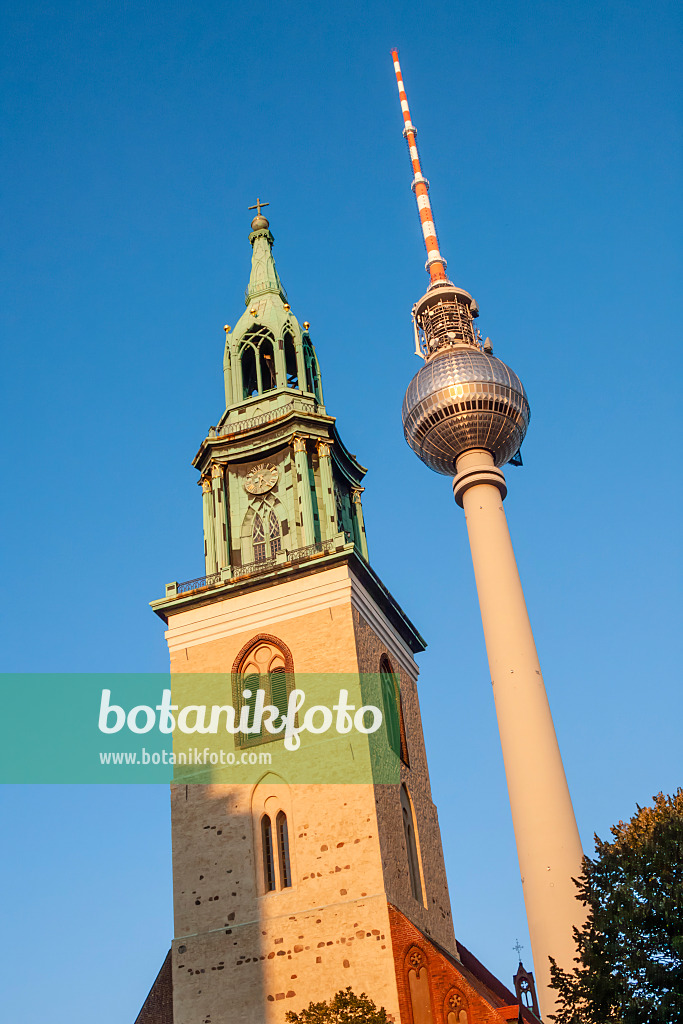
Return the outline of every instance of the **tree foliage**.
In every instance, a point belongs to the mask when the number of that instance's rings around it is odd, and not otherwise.
[[[577,897],[587,908],[587,920],[580,930],[574,929],[577,942],[576,969],[565,973],[551,960],[552,985],[558,992],[559,1011],[553,1019],[559,1024],[672,1024],[683,1021],[683,788],[670,797],[659,792],[651,807],[638,807],[634,817],[611,828],[613,842],[604,842],[596,836],[596,859],[584,857]]]
[[[289,1024],[388,1024],[388,1019],[384,1008],[378,1009],[375,1003],[363,993],[358,997],[354,994],[350,986],[345,990],[341,990],[328,1002],[310,1003],[308,1008],[296,1013],[288,1011],[285,1018]]]

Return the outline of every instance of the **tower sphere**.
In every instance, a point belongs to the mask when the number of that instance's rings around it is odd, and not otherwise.
[[[431,355],[409,384],[404,400],[402,414],[405,437],[411,448],[432,470],[445,475],[454,475],[456,459],[468,449],[481,448],[490,451],[497,466],[502,466],[516,454],[524,438],[530,418],[530,408],[523,385],[515,373],[502,361],[472,345],[460,344],[452,347],[442,347]]]
[[[251,223],[251,227],[252,231],[261,230],[269,228],[269,222],[263,214],[259,214],[255,217],[254,217]]]

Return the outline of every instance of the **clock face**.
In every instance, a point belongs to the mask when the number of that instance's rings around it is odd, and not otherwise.
[[[278,481],[279,473],[277,467],[271,464],[261,464],[251,469],[247,476],[245,482],[245,487],[247,491],[253,494],[262,494],[272,489]]]

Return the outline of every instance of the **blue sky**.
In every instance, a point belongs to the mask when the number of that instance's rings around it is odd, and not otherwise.
[[[448,273],[480,302],[480,328],[525,383],[533,409],[522,469],[509,468],[507,511],[584,846],[661,789],[670,793],[681,781],[678,411],[680,295],[680,16],[674,3],[541,2],[289,4],[18,3],[9,1],[2,12],[3,151],[0,174],[4,205],[2,326],[4,342],[3,669],[15,671],[165,671],[163,627],[147,607],[169,581],[202,573],[201,507],[191,460],[206,430],[222,414],[222,325],[238,319],[249,269],[249,204],[267,199],[279,270],[297,317],[309,320],[323,372],[326,401],[348,446],[368,468],[364,506],[372,564],[430,643],[420,660],[422,713],[458,937],[507,982],[514,969],[517,937],[530,955],[494,711],[464,522],[446,479],[428,472],[403,443],[399,412],[404,389],[416,370],[409,313],[428,281],[389,49],[398,46]],[[100,1024],[134,1020],[172,936],[168,794],[162,787],[7,787],[2,795],[5,920],[12,942],[3,957],[2,1003],[15,1024],[86,1022],[97,1004]]]

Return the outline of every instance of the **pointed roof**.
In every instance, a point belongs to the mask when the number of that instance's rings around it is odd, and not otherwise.
[[[273,236],[269,229],[269,221],[261,213],[252,220],[252,233],[248,236],[253,249],[251,274],[248,287],[245,294],[245,304],[248,305],[252,299],[265,294],[274,294],[279,296],[283,302],[287,303],[287,296],[278,274],[272,252],[274,241]]]

